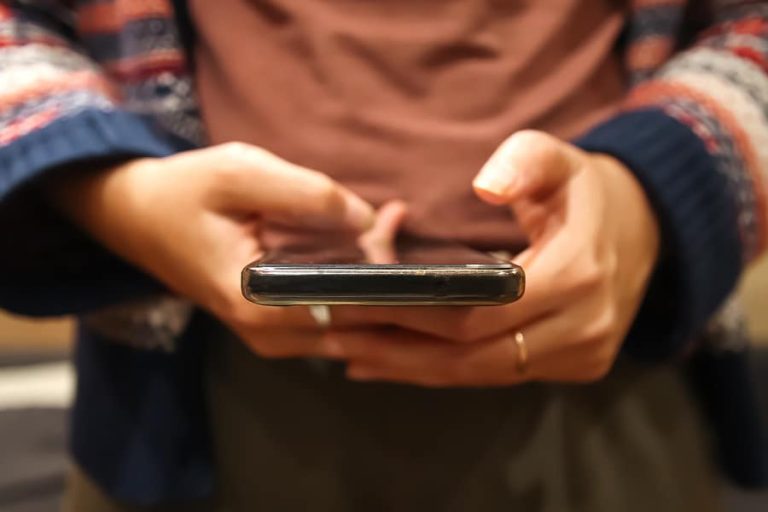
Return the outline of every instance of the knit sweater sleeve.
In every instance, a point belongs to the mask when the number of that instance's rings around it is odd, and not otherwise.
[[[624,112],[593,129],[576,143],[587,150],[612,154],[628,165],[643,185],[658,215],[662,232],[662,254],[647,295],[625,345],[627,353],[656,360],[685,351],[731,293],[744,267],[765,249],[768,220],[766,197],[768,176],[768,2],[719,2],[710,4],[708,25],[698,32],[692,43],[656,69],[641,66],[653,52],[668,49],[671,44],[653,36],[650,22],[645,25],[647,32],[633,47],[637,75],[643,78],[630,92]]]
[[[45,202],[38,199],[33,184],[51,173],[66,173],[86,162],[113,161],[135,157],[158,157],[172,154],[183,147],[185,143],[127,107],[112,78],[112,72],[97,61],[81,44],[76,18],[66,2],[34,1],[23,2],[0,1],[0,238],[3,248],[0,252],[0,307],[31,314],[55,314],[87,309],[89,300],[102,305],[105,298],[77,291],[88,282],[103,282],[99,288],[106,293],[114,293],[120,286],[103,286],[110,276],[124,275],[129,288],[137,282],[131,269],[93,244],[46,209]]]

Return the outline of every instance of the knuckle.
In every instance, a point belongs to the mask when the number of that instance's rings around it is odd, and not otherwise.
[[[241,142],[227,142],[213,148],[210,165],[206,166],[203,170],[210,179],[211,188],[220,190],[227,195],[231,194],[234,189],[238,188],[253,166],[251,162],[253,152],[258,153],[258,148]]]
[[[602,284],[605,280],[606,273],[605,269],[595,257],[585,257],[574,269],[574,278],[571,288],[576,293],[585,293],[592,292]]]
[[[609,305],[604,308],[596,321],[597,327],[604,336],[610,336],[616,329],[618,321],[618,315],[617,308],[612,305]]]
[[[546,158],[551,155],[558,154],[562,147],[562,142],[551,135],[537,130],[525,129],[515,133],[504,142],[502,147],[505,154],[513,154],[520,151],[523,151],[530,155],[536,155],[540,158]]]
[[[548,147],[553,145],[557,142],[555,138],[541,131],[530,129],[524,129],[515,133],[506,140],[508,144],[515,147],[534,148],[538,149]]]
[[[216,157],[220,157],[217,162],[217,167],[223,167],[232,166],[234,171],[239,171],[243,169],[262,170],[268,167],[269,163],[275,159],[275,156],[267,150],[261,147],[238,141],[233,141],[224,143],[218,146],[218,150],[221,154]]]
[[[224,158],[231,160],[238,160],[242,159],[244,155],[248,155],[250,151],[254,150],[256,148],[241,141],[230,141],[217,146],[217,151],[221,153]]]
[[[616,315],[615,310],[611,307],[607,307],[602,310],[598,316],[591,321],[586,323],[582,338],[587,344],[600,344],[607,340],[611,336],[615,329],[616,321]]]

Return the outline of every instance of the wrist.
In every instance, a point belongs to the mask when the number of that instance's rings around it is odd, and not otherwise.
[[[77,224],[87,229],[87,225],[98,218],[104,208],[109,208],[110,200],[119,198],[129,192],[130,188],[131,174],[136,172],[137,167],[146,165],[154,159],[145,158],[132,160],[112,165],[102,165],[92,164],[78,165],[78,169],[63,169],[41,184],[42,191],[54,207]],[[119,208],[119,204],[112,205]]]
[[[151,158],[141,158],[113,165],[102,166],[88,165],[58,173],[42,185],[44,194],[55,208],[78,227],[104,245],[121,255],[125,252],[123,246],[131,240],[127,235],[141,222],[134,214],[141,198],[146,192],[146,185],[142,184],[147,171],[156,166],[159,159]]]

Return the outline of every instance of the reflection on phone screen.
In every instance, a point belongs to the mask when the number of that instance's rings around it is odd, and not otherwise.
[[[455,265],[478,264],[496,264],[504,261],[497,256],[475,250],[460,244],[448,241],[429,241],[404,238],[398,239],[395,258],[391,261],[379,264],[412,265]],[[352,244],[325,246],[305,242],[300,244],[283,247],[279,250],[269,252],[259,263],[292,264],[370,264],[362,250]]]

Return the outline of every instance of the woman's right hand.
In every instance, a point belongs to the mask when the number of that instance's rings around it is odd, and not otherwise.
[[[51,184],[49,191],[58,205],[72,220],[113,252],[156,277],[173,291],[190,299],[216,316],[236,332],[258,354],[269,357],[326,356],[313,320],[305,308],[280,308],[257,306],[243,299],[239,286],[241,269],[260,255],[259,230],[264,219],[277,220],[320,230],[347,230],[353,236],[370,228],[374,222],[374,210],[369,204],[323,174],[289,163],[261,148],[241,143],[228,143],[159,159],[136,159],[102,172],[69,175]]]

